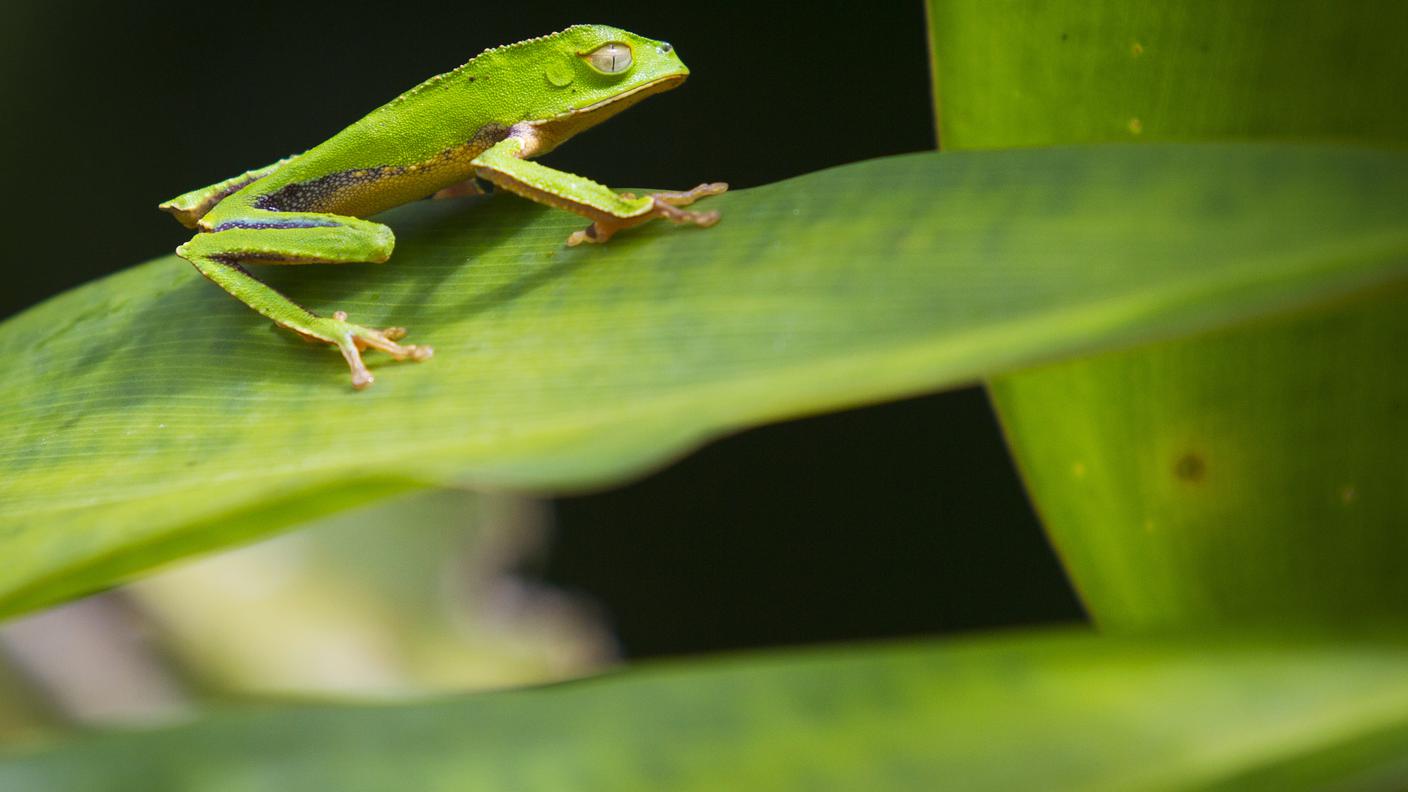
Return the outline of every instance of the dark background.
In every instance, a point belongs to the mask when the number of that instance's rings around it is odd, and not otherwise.
[[[0,131],[7,157],[2,195],[7,260],[0,316],[7,316],[67,288],[171,250],[189,234],[154,208],[161,200],[309,147],[433,73],[449,70],[483,49],[592,20],[673,42],[694,74],[683,89],[655,98],[556,151],[545,161],[614,186],[683,187],[711,179],[746,188],[842,163],[934,147],[922,5],[914,2],[729,3],[353,3],[128,4],[7,0],[0,12]],[[1022,491],[983,393],[972,389],[765,427],[722,440],[661,472],[616,491],[559,500],[557,541],[542,575],[602,600],[631,656],[940,632],[1082,618]]]

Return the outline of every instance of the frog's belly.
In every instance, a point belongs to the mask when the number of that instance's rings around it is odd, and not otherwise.
[[[338,171],[309,180],[292,182],[257,198],[254,203],[255,208],[274,212],[314,212],[366,217],[396,206],[427,197],[441,189],[463,181],[474,175],[472,160],[496,141],[486,136],[477,136],[474,140],[442,151],[426,160],[404,165],[375,165]]]

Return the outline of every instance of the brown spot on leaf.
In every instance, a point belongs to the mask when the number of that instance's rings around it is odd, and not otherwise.
[[[1195,453],[1190,452],[1179,458],[1174,466],[1174,475],[1180,480],[1192,483],[1202,482],[1206,475],[1206,464],[1202,457]]]

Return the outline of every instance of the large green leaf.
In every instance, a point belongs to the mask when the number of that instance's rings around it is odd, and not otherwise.
[[[1404,413],[1408,388],[1402,360],[1408,329],[1408,289],[1285,320],[1059,364],[998,378],[991,390],[1047,527],[1082,595],[1103,627],[1123,629],[1311,623],[1351,630],[1408,620],[1408,529],[1408,433]]]
[[[1408,37],[1408,5],[1396,0],[1181,0],[1175,3],[1109,0],[928,0],[940,138],[943,149],[1119,142],[1266,138],[1352,140],[1402,146],[1408,126],[1408,103],[1398,101],[1408,80],[1408,60],[1402,48],[1375,45]]]
[[[31,792],[257,790],[718,790],[1087,790],[1264,789],[1402,789],[1408,779],[1408,648],[1378,646],[1139,643],[1073,633],[972,640],[954,645],[913,645],[646,667],[612,676],[550,687],[395,706],[310,706],[228,712],[170,730],[105,736],[0,763],[0,788]]]
[[[1037,507],[1090,612],[1104,629],[1134,629],[1293,624],[1343,628],[1408,620],[1408,580],[1401,563],[1408,555],[1408,412],[1408,367],[1403,366],[1403,340],[1408,330],[1408,291],[1398,290],[1279,322],[1250,325],[1217,336],[1180,340],[1004,375],[991,383],[995,403]],[[1054,0],[1037,5],[1013,0],[930,0],[936,93],[942,142],[949,149],[1109,142],[1273,138],[1408,144],[1408,59],[1403,48],[1380,45],[1408,37],[1408,5],[1398,0],[1191,0],[1172,4],[1132,0]]]
[[[438,355],[424,364],[383,365],[370,392],[352,392],[339,357],[273,330],[174,258],[160,259],[58,297],[0,326],[0,459],[0,613],[12,613],[104,586],[159,562],[276,529],[325,511],[436,482],[557,489],[609,483],[735,427],[962,383],[1019,365],[1211,326],[1399,283],[1408,271],[1408,153],[1332,147],[1169,146],[1084,148],[912,156],[862,163],[720,198],[725,221],[713,230],[646,228],[599,248],[565,249],[561,241],[580,220],[511,199],[411,206],[386,217],[402,240],[392,265],[285,268],[266,275],[311,308],[348,310],[356,321],[409,325],[415,341],[434,343]]]

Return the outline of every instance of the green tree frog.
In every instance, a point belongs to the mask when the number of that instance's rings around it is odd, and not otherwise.
[[[415,199],[480,193],[481,179],[519,196],[585,216],[592,224],[567,238],[567,245],[604,242],[617,232],[659,216],[677,224],[714,225],[719,213],[682,210],[699,198],[725,192],[725,183],[704,184],[685,192],[663,192],[640,197],[618,193],[596,182],[529,161],[651,95],[679,86],[689,73],[670,44],[602,25],[578,25],[557,33],[485,51],[457,69],[425,81],[305,153],[180,196],[159,206],[198,233],[176,251],[208,278],[259,313],[305,338],[335,346],[347,360],[355,389],[374,382],[360,354],[371,347],[402,361],[430,358],[431,347],[397,343],[406,334],[403,328],[374,329],[352,323],[341,310],[328,317],[314,315],[251,275],[244,264],[386,262],[395,240],[390,228],[363,218]]]

